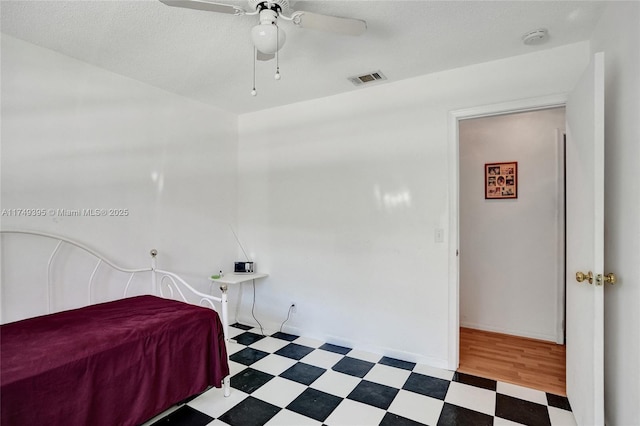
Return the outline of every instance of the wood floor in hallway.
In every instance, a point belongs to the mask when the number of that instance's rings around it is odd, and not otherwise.
[[[460,328],[460,360],[458,372],[466,373],[541,390],[555,394],[566,396],[565,368],[566,354],[565,346],[549,342],[509,335],[466,328]]]

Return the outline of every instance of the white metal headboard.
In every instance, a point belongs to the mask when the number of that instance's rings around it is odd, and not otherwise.
[[[228,336],[227,329],[227,287],[221,287],[221,297],[217,297],[198,291],[175,273],[163,270],[157,269],[157,258],[158,253],[156,249],[150,250],[151,260],[151,267],[135,269],[124,268],[112,262],[92,249],[81,243],[62,236],[30,230],[0,230],[0,234],[26,234],[55,240],[57,243],[49,258],[47,265],[47,303],[48,313],[52,312],[52,276],[51,271],[56,255],[63,244],[68,244],[80,249],[94,257],[97,261],[88,281],[88,304],[93,303],[92,296],[92,290],[96,274],[101,265],[105,264],[113,269],[130,275],[123,293],[123,297],[127,297],[131,282],[136,274],[150,272],[152,284],[153,293],[166,298],[178,298],[187,303],[191,303],[184,293],[200,297],[199,304],[217,311],[214,302],[221,304],[220,314],[225,330],[225,336]]]

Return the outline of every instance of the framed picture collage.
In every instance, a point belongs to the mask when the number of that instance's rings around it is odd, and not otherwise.
[[[517,162],[507,162],[505,163],[489,163],[485,164],[485,199],[504,199],[517,198]]]

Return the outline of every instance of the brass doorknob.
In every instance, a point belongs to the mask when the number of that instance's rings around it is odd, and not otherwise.
[[[578,272],[576,274],[576,281],[581,283],[586,280],[587,281],[591,284],[593,283],[593,274],[590,270],[588,273]]]
[[[604,282],[611,284],[615,284],[617,282],[617,278],[615,274],[613,273],[608,273],[610,274],[606,274],[603,278]]]

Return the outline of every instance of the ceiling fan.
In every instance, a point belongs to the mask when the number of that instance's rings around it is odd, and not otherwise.
[[[332,16],[303,11],[294,11],[290,9],[289,0],[247,0],[248,6],[246,10],[238,6],[201,0],[158,0],[169,6],[180,7],[239,16],[246,15],[259,15],[259,24],[253,27],[251,31],[251,37],[257,52],[256,59],[264,61],[273,59],[276,53],[283,45],[286,39],[286,35],[282,29],[277,26],[278,17],[291,22],[299,27],[355,36],[363,34],[366,30],[367,26],[364,20]]]
[[[259,15],[259,23],[251,29],[251,38],[254,44],[253,67],[253,88],[250,95],[256,96],[256,61],[266,61],[276,58],[276,66],[275,79],[280,81],[280,71],[278,57],[278,52],[286,40],[286,34],[277,24],[278,17],[291,22],[299,27],[355,36],[363,34],[367,28],[366,22],[363,20],[331,16],[303,11],[294,11],[290,9],[289,0],[247,0],[248,6],[246,10],[238,6],[201,0],[158,0],[169,6],[186,8],[211,12],[229,14],[237,16],[248,15]]]

